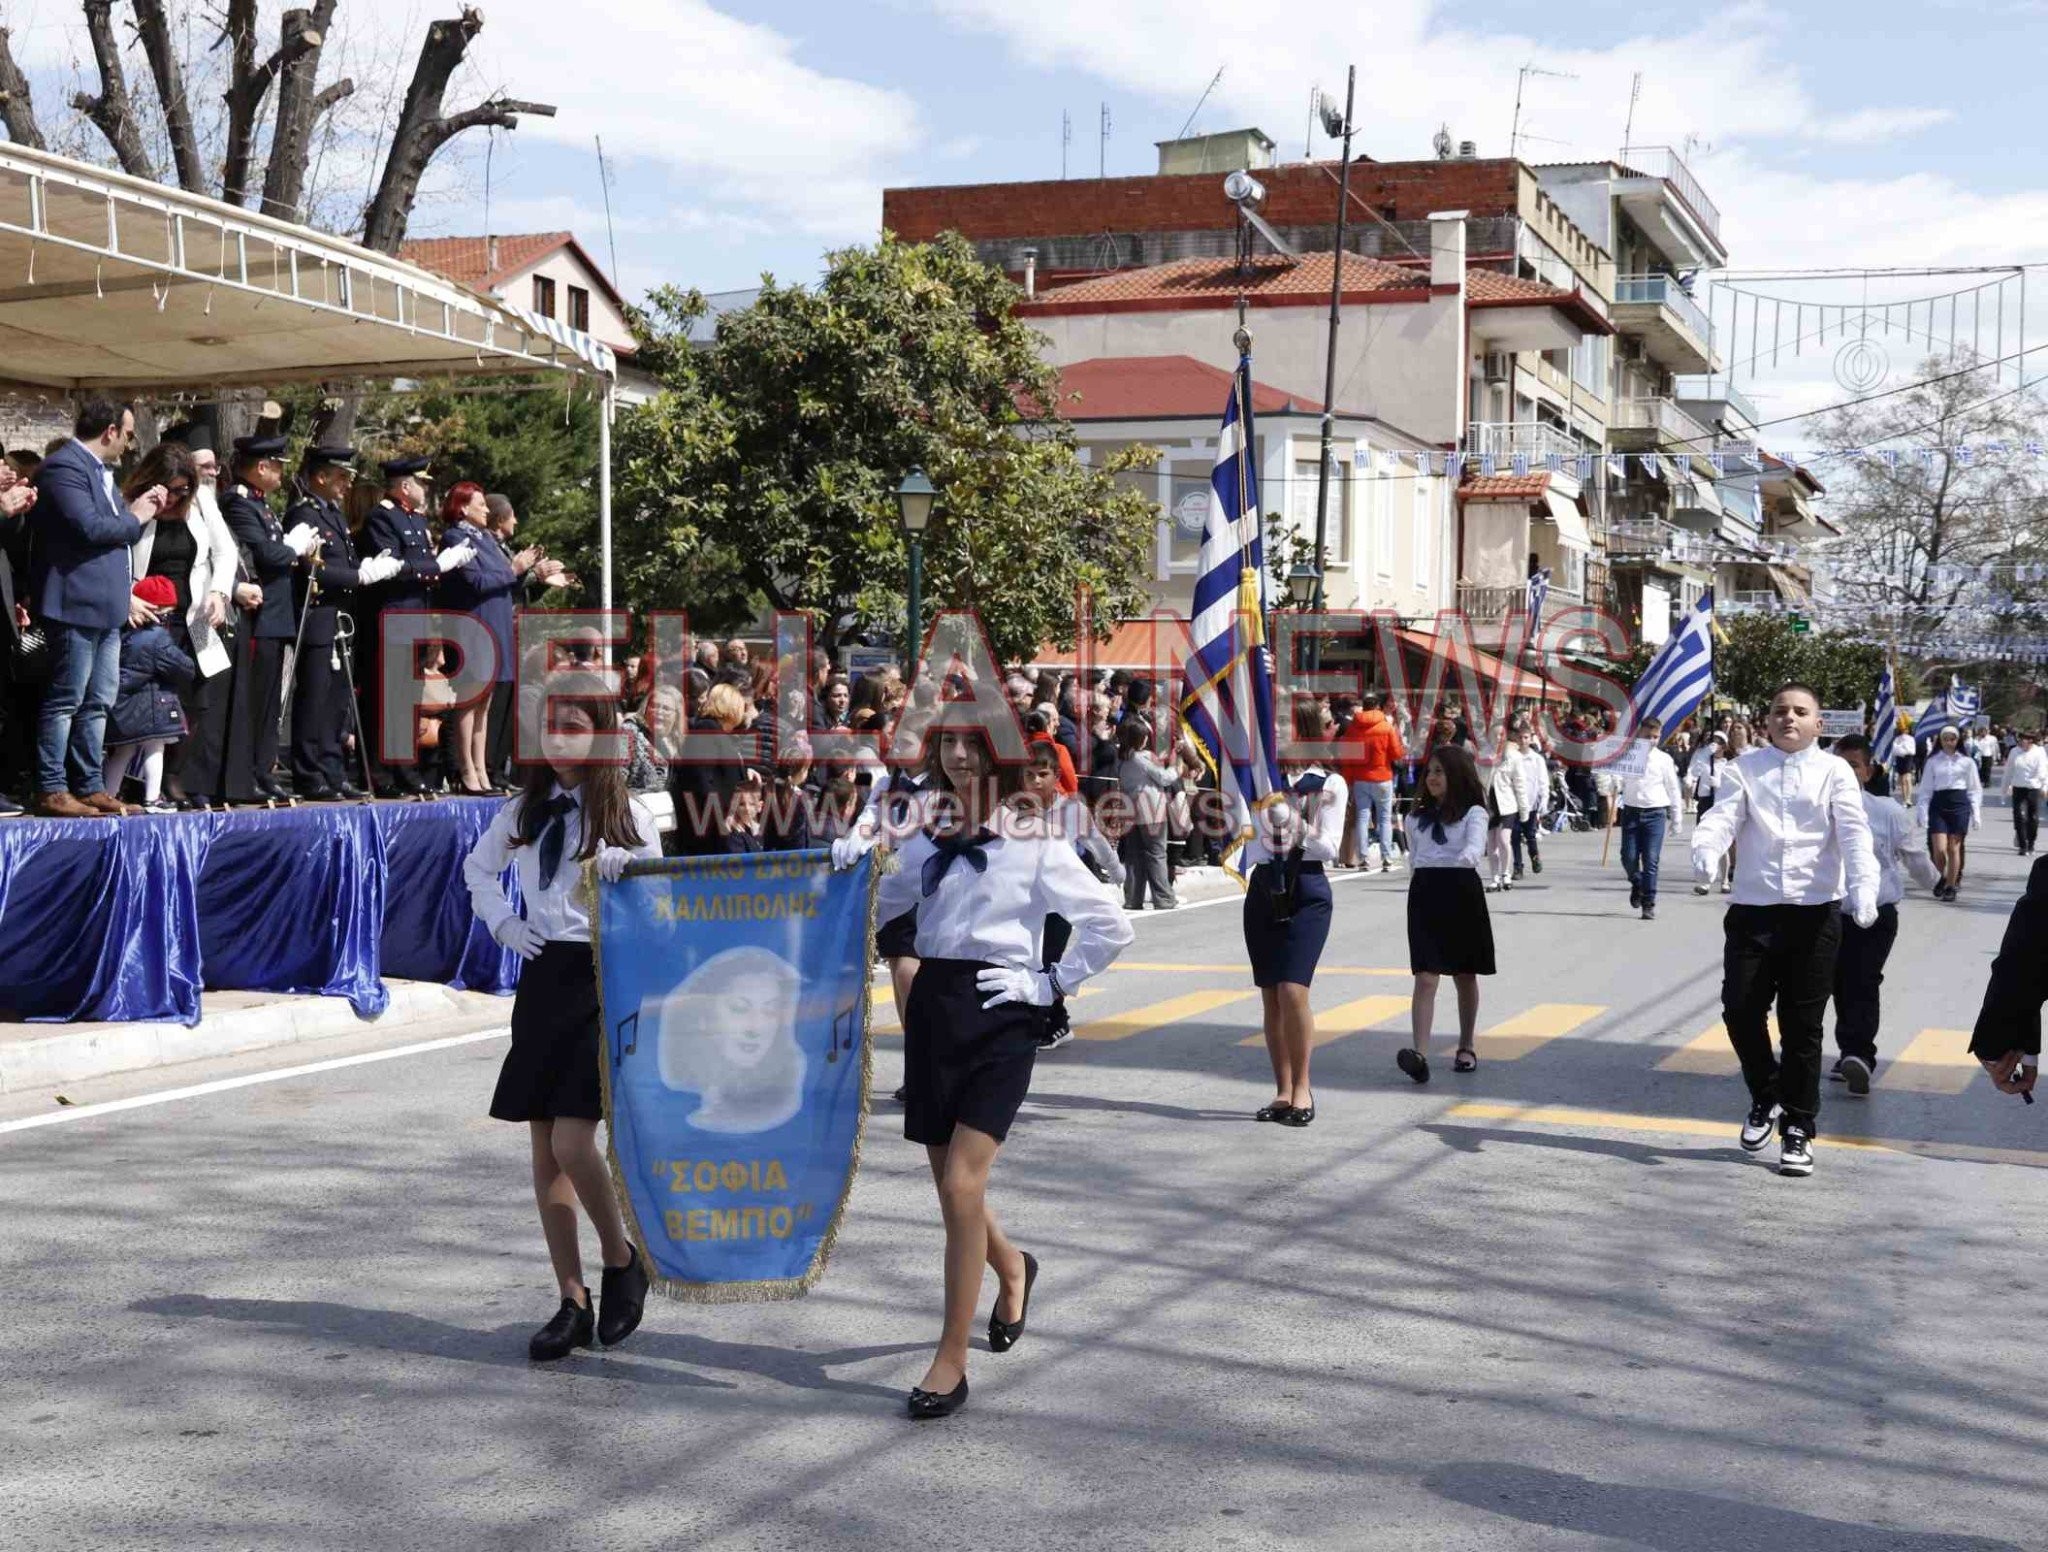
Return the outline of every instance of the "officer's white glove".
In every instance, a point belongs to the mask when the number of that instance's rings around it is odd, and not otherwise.
[[[874,848],[877,842],[877,827],[863,825],[832,841],[830,848],[830,859],[833,870],[840,871],[853,867]]]
[[[454,569],[468,565],[475,557],[476,552],[473,545],[465,541],[456,544],[440,552],[437,557],[440,570],[444,573]]]
[[[494,930],[493,935],[500,944],[523,960],[532,960],[538,955],[547,940],[533,924],[518,916],[508,916]]]
[[[600,848],[595,860],[596,870],[599,879],[608,882],[617,882],[622,876],[628,864],[635,860],[635,854],[627,848],[610,846]]]
[[[357,569],[359,583],[372,585],[386,581],[398,575],[404,567],[400,558],[386,554],[379,554],[362,561]]]
[[[1056,997],[1050,977],[1043,972],[1018,968],[990,967],[979,972],[977,979],[977,992],[987,997],[981,1007],[989,1009],[1005,1004],[1018,1003],[1042,1007],[1051,1006]]]
[[[311,524],[301,523],[296,525],[284,535],[283,542],[302,558],[313,552],[319,545],[319,532]]]

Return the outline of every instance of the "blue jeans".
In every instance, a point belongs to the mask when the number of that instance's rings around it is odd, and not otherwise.
[[[121,633],[120,628],[91,628],[51,622],[46,625],[52,673],[39,710],[36,743],[36,782],[38,794],[68,792],[81,797],[103,791],[104,727],[118,688]]]
[[[1619,817],[1622,865],[1631,884],[1639,890],[1644,904],[1654,904],[1656,899],[1660,856],[1669,817],[1668,810],[1622,807]]]
[[[1383,862],[1393,859],[1393,826],[1394,782],[1390,779],[1386,781],[1352,781],[1351,796],[1356,812],[1356,832],[1360,858],[1364,855],[1369,825],[1375,826],[1377,839]]]

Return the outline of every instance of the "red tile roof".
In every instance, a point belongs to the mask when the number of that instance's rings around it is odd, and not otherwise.
[[[1059,368],[1061,412],[1069,420],[1133,420],[1220,416],[1230,390],[1231,373],[1183,354],[1158,357],[1095,358]],[[1252,398],[1254,414],[1318,413],[1319,405],[1254,380]],[[1020,400],[1020,407],[1028,416],[1034,412],[1030,403]]]
[[[1549,471],[1518,475],[1513,473],[1475,476],[1462,481],[1456,492],[1459,501],[1504,502],[1521,501],[1538,502],[1544,499],[1550,480]]]
[[[616,307],[625,305],[613,283],[570,231],[500,235],[495,237],[457,236],[410,240],[400,244],[399,257],[476,290],[486,293],[566,247],[571,250]],[[490,244],[497,247],[497,266],[490,265]],[[509,299],[524,305],[526,299],[517,297]]]

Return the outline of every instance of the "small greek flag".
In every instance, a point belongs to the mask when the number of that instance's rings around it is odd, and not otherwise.
[[[1659,649],[1629,695],[1634,715],[1631,728],[1654,717],[1666,730],[1675,730],[1697,707],[1714,686],[1712,635],[1714,620],[1712,589],[1707,589],[1680,628]]]
[[[1889,766],[1892,762],[1898,722],[1895,695],[1895,682],[1891,666],[1888,662],[1877,684],[1873,722],[1873,763],[1881,768]]]
[[[1526,607],[1531,629],[1540,628],[1552,574],[1551,569],[1546,567],[1533,572],[1528,579]]]

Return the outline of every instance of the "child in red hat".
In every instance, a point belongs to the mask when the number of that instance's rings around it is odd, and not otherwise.
[[[186,735],[187,723],[181,696],[189,692],[198,677],[197,664],[153,616],[140,625],[127,626],[121,644],[118,696],[106,723],[104,789],[115,794],[132,765],[140,771],[146,812],[173,812],[177,806],[161,796],[165,749]],[[139,580],[133,587],[133,598],[160,613],[176,608],[176,589],[169,576],[153,575]]]

